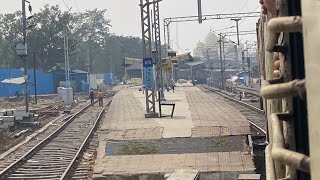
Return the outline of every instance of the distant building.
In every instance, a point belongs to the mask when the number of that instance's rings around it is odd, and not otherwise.
[[[199,41],[196,46],[193,50],[193,56],[197,58],[200,58],[201,61],[208,61],[209,58],[209,62],[206,62],[206,63],[208,67],[210,66],[210,62],[211,60],[216,61],[220,60],[220,46],[219,37],[213,32],[209,32],[206,36],[204,40],[204,42]],[[237,45],[233,42],[230,40],[225,38],[223,41],[222,48],[224,45],[224,49],[222,49],[223,59],[227,61],[236,61],[237,59],[237,53],[238,52],[242,52],[244,48],[244,44],[241,43],[239,48],[238,51],[237,50]],[[239,58],[241,57],[240,53],[239,54]]]
[[[70,73],[70,79],[71,87],[73,88],[74,92],[85,92],[87,88],[85,88],[87,81],[88,77],[88,72],[80,70],[71,70]],[[53,74],[53,79],[54,93],[57,93],[57,87],[65,87],[65,83],[66,79],[65,69],[57,69],[50,72]]]

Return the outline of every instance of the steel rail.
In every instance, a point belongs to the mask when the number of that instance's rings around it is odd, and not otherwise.
[[[35,152],[39,148],[44,145],[51,140],[51,136],[52,137],[59,133],[73,120],[80,114],[91,106],[90,105],[89,103],[88,105],[73,115],[67,117],[62,121],[67,121],[61,125],[60,128],[59,128],[52,133],[43,140],[40,142],[25,154],[0,172],[0,179],[9,172],[13,170],[18,164],[22,162]]]
[[[96,129],[100,121],[102,116],[105,112],[105,109],[111,104],[112,100],[110,100],[99,113],[99,114],[94,124],[89,133],[80,147],[78,151],[70,163],[68,167],[65,171],[60,179],[61,180],[66,179],[68,175],[72,169],[72,168],[76,162],[76,161],[79,156],[83,151],[85,146],[88,144],[90,139],[93,135],[93,133]]]
[[[245,103],[229,96],[228,94],[222,91],[221,90],[206,86],[202,85],[203,88],[208,89],[211,91],[212,91],[225,97],[232,101],[236,102],[243,105],[244,106],[245,106],[256,112],[263,114],[265,113],[264,111],[258,108],[247,103]]]
[[[64,123],[57,129],[43,140],[40,142],[30,150],[21,157],[0,172],[0,179],[4,179],[11,174],[14,170],[16,168],[22,163],[24,163],[28,161],[28,159],[39,151],[44,147],[50,143],[57,135],[64,131],[65,128],[67,127],[85,111],[91,106],[91,104],[87,104],[84,108],[77,112],[63,119]],[[111,101],[107,103],[107,104],[100,112],[98,117],[93,127],[97,127],[97,120],[99,120],[105,109],[111,102]],[[87,142],[94,129],[95,128],[92,128],[85,140]],[[78,149],[80,150],[76,153],[76,156],[78,156],[82,150],[83,149]],[[72,165],[74,163],[77,157],[74,157],[72,161]],[[81,146],[81,148],[83,148],[86,143],[84,141]]]
[[[260,91],[256,89],[249,88],[245,87],[241,87],[237,86],[236,89],[243,90],[245,92],[246,92],[250,94],[252,94],[256,96],[260,96]]]

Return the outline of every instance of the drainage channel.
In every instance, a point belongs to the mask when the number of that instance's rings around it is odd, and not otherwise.
[[[156,154],[172,154],[195,153],[222,152],[241,151],[245,151],[247,136],[228,136],[226,137],[221,137],[199,138],[180,138],[160,139],[156,139],[122,141],[108,141],[105,150],[106,156],[131,155]]]

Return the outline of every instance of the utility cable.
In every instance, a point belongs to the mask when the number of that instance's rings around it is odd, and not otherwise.
[[[239,25],[243,23],[248,17],[245,17],[240,23],[239,21]],[[252,12],[255,12],[260,6],[260,5],[256,7]]]
[[[76,1],[77,0],[73,0],[74,4],[75,4],[78,11],[81,12],[81,11]]]
[[[241,8],[239,12],[240,12],[245,8],[243,7],[247,6],[248,0],[246,0],[246,1],[242,8]],[[228,22],[230,23],[226,26],[228,27],[234,22]],[[253,13],[255,11],[254,9]]]
[[[69,9],[69,7],[65,1],[66,0],[62,0],[64,4],[68,10],[69,11],[71,10],[71,6]]]

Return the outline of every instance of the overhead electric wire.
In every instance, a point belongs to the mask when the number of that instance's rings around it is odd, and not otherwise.
[[[74,4],[75,4],[78,11],[80,12],[81,11],[77,3],[76,4],[76,0],[73,0]]]
[[[246,0],[245,4],[243,6],[240,10],[239,12],[240,12],[245,8],[243,7],[247,7],[248,1],[249,0]]]
[[[65,1],[66,0],[62,0],[64,4],[68,10],[69,11],[71,10],[71,6],[69,9],[69,7]]]
[[[246,16],[244,19],[243,18],[241,22],[239,22],[239,25],[243,23],[247,18]],[[252,12],[255,12],[260,6],[259,4]]]
[[[243,6],[240,10],[239,12],[241,12],[246,5],[247,7],[248,0],[246,0],[245,4]],[[228,22],[230,23],[226,26],[229,27],[232,23],[233,22]],[[254,9],[253,13],[255,11]]]

